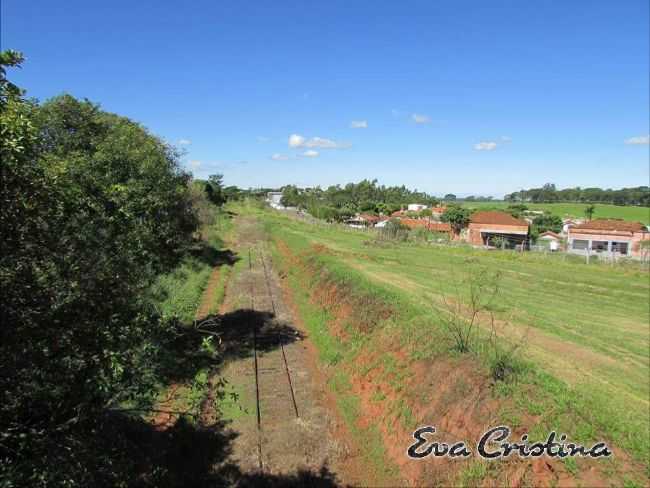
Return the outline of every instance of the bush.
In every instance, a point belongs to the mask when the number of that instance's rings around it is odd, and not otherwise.
[[[419,227],[409,231],[409,238],[414,241],[419,242],[426,242],[430,239],[431,235],[430,231],[423,227]]]
[[[484,312],[488,312],[499,293],[499,286],[500,274],[490,272],[484,268],[473,265],[463,280],[455,280],[453,284],[455,293],[451,296],[442,295],[442,308],[432,307],[450,343],[453,350],[466,354],[474,349],[477,334],[478,322]]]
[[[489,356],[490,372],[494,381],[509,381],[519,373],[523,367],[519,357],[520,351],[527,345],[527,335],[528,331],[517,340],[507,342],[504,337],[499,337],[496,322],[493,314],[490,311],[490,316],[491,326],[490,335],[487,340],[487,347]]]
[[[175,150],[134,122],[67,95],[55,98],[40,106],[23,99],[4,78],[4,67],[0,73],[0,154],[2,161],[2,177],[0,223],[3,233],[0,263],[0,284],[2,289],[0,347],[0,460],[0,475],[5,486],[95,485],[95,475],[115,485],[115,458],[98,436],[105,424],[107,409],[122,401],[147,401],[155,387],[154,367],[159,349],[169,330],[146,300],[147,290],[157,275],[174,267],[189,248],[197,223],[188,188],[189,176],[181,171]],[[2,52],[2,66],[19,63],[19,58]]]

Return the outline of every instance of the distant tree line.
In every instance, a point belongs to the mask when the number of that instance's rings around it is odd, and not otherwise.
[[[417,203],[436,206],[438,199],[426,193],[408,189],[404,186],[385,186],[377,184],[377,180],[365,180],[357,183],[349,183],[344,186],[336,185],[323,189],[319,187],[311,188],[300,188],[291,185],[283,187],[282,205],[304,208],[315,217],[330,220],[343,220],[359,212],[388,214],[406,207],[410,203]]]
[[[618,190],[595,188],[583,188],[577,187],[558,190],[555,184],[548,183],[539,188],[534,188],[526,190],[522,190],[505,195],[504,200],[514,202],[525,202],[540,203],[563,202],[598,203],[603,203],[619,205],[650,206],[650,187],[646,186],[642,186],[629,188],[623,188]]]

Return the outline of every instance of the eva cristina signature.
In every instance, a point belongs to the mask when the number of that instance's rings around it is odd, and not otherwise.
[[[567,437],[564,433],[558,436],[555,431],[550,432],[545,442],[529,442],[527,434],[522,435],[519,442],[513,442],[509,441],[511,430],[508,426],[499,426],[490,429],[482,435],[476,446],[476,452],[481,458],[493,460],[508,457],[514,454],[520,457],[539,457],[543,456],[564,458],[569,457],[590,457],[594,458],[609,457],[613,454],[604,442],[599,442],[588,448],[584,446],[567,441]],[[473,454],[464,442],[447,443],[435,441],[430,436],[436,432],[435,426],[423,426],[413,432],[414,443],[407,449],[407,455],[413,459],[421,459],[428,456],[458,458],[469,457]]]

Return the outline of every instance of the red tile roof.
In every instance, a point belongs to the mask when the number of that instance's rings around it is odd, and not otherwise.
[[[647,232],[646,226],[639,222],[633,222],[616,219],[597,219],[590,221],[570,227],[571,231],[580,230],[611,231],[634,232]]]
[[[369,214],[360,214],[360,216],[359,217],[365,221],[372,222],[370,223],[375,223],[379,221],[380,219],[380,217],[375,215]]]
[[[518,226],[528,226],[528,223],[524,220],[516,218],[506,212],[496,211],[478,211],[471,215],[470,222],[476,224],[490,224]]]

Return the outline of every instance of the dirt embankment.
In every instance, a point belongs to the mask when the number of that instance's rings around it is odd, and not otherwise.
[[[318,255],[329,252],[324,246],[316,246],[299,254],[293,252],[281,239],[277,244],[286,272],[292,272],[301,282],[300,290],[289,290],[289,294],[307,290],[312,304],[326,310],[331,318],[327,325],[330,334],[345,344],[358,334],[364,337],[355,353],[337,366],[345,369],[361,408],[354,428],[364,429],[372,427],[380,431],[386,456],[400,469],[399,477],[410,485],[443,486],[457,485],[474,486],[606,486],[622,484],[620,466],[614,470],[610,463],[591,460],[578,460],[579,470],[572,466],[573,474],[564,462],[546,457],[522,459],[515,456],[496,462],[481,461],[474,451],[477,441],[490,428],[510,422],[502,413],[510,410],[516,418],[510,440],[515,443],[538,423],[538,419],[519,408],[509,399],[495,395],[493,382],[487,371],[471,358],[446,356],[423,360],[413,358],[411,352],[402,345],[397,328],[383,326],[387,320],[399,318],[400,311],[372,295],[355,290],[353,286],[336,278],[318,261]],[[474,455],[466,459],[432,458],[417,461],[409,459],[405,452],[412,441],[412,430],[423,425],[435,425],[437,442],[465,441]]]

